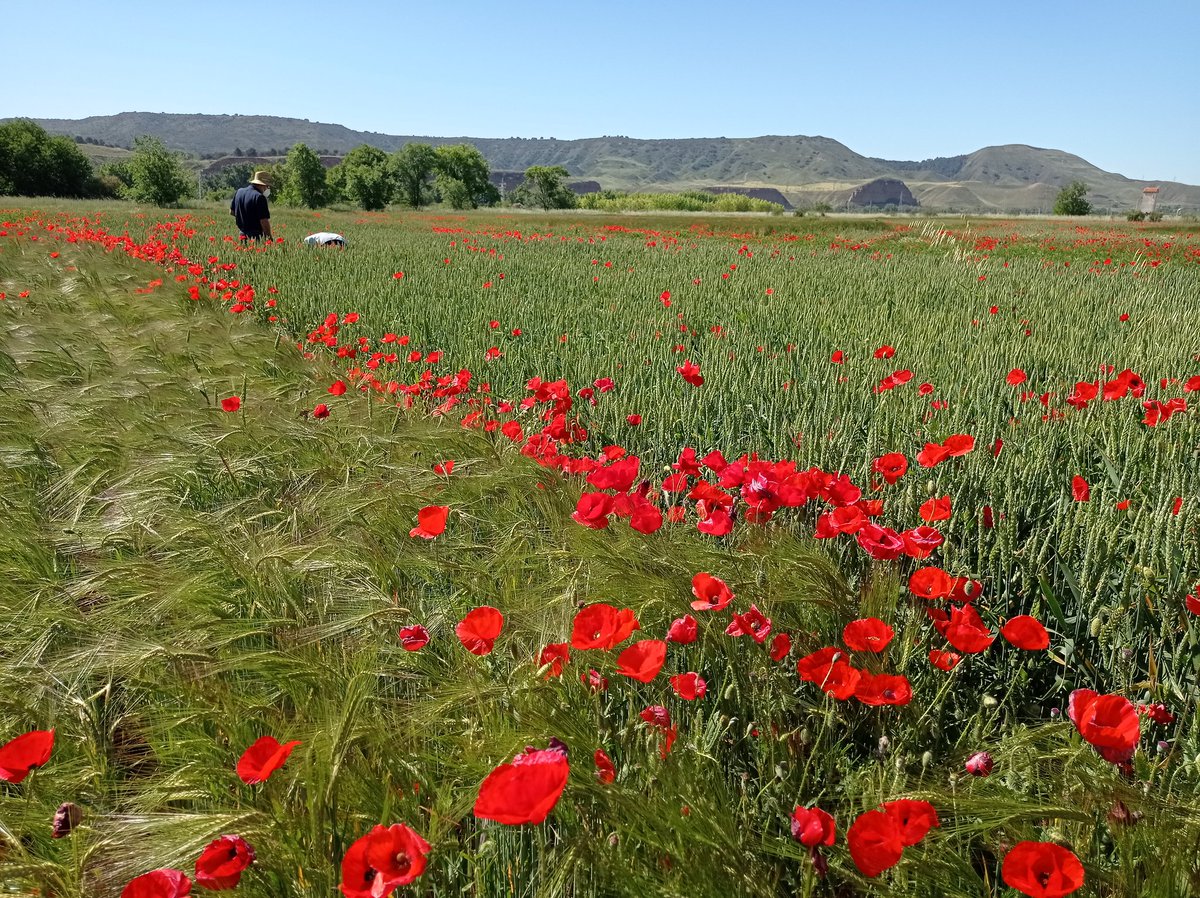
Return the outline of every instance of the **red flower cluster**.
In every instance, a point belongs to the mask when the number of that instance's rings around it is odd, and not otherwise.
[[[875,877],[899,862],[905,848],[919,843],[931,829],[940,825],[936,810],[926,801],[903,799],[884,803],[881,810],[867,811],[858,817],[847,832],[847,842],[852,859],[859,871],[869,877]]]

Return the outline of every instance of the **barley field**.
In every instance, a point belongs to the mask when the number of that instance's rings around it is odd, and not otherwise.
[[[0,201],[0,614],[0,883],[13,895],[159,897],[231,888],[246,896],[988,895],[1190,895],[1200,888],[1200,778],[1196,681],[1200,668],[1200,227],[1185,222],[820,218],[272,210],[279,243],[241,245],[226,210]],[[346,248],[303,245],[315,230],[345,234]]]

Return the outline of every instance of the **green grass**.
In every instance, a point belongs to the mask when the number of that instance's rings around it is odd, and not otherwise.
[[[276,214],[289,240],[258,254],[221,243],[228,222],[200,211],[192,236],[113,206],[100,222],[108,232],[165,238],[210,274],[255,284],[257,312],[231,316],[222,301],[189,301],[181,262],[162,267],[40,229],[0,239],[0,454],[0,605],[6,638],[0,660],[0,742],[31,728],[57,728],[54,758],[20,786],[0,785],[0,881],[19,894],[111,896],[142,871],[189,864],[215,835],[241,833],[259,855],[238,889],[247,896],[330,896],[347,846],[375,823],[408,822],[434,844],[429,870],[410,891],[433,895],[995,895],[1004,847],[1025,838],[1067,841],[1087,865],[1090,895],[1188,895],[1196,888],[1200,803],[1195,714],[1196,632],[1180,602],[1198,576],[1194,411],[1146,429],[1136,400],[1102,403],[1045,423],[1037,399],[1021,405],[1003,375],[1019,364],[1041,389],[1064,393],[1103,362],[1140,371],[1158,397],[1158,377],[1196,374],[1197,327],[1183,311],[1195,285],[1194,240],[1152,228],[1099,245],[1049,224],[980,260],[979,235],[805,220],[795,242],[772,219],[664,220],[627,217],[611,232],[600,219]],[[581,483],[530,462],[507,437],[427,414],[424,398],[408,411],[374,390],[330,397],[325,387],[366,361],[296,344],[331,312],[363,316],[337,342],[393,331],[444,355],[436,375],[470,368],[496,401],[522,399],[528,377],[617,380],[616,392],[575,404],[591,434],[578,453],[622,443],[655,481],[685,444],[842,469],[867,488],[871,458],[964,431],[979,438],[975,453],[886,488],[885,522],[908,528],[928,495],[952,494],[955,508],[937,564],[984,580],[987,619],[1036,612],[1054,632],[1049,656],[997,646],[946,676],[924,659],[941,642],[902,585],[910,566],[868,562],[855,546],[810,540],[815,511],[781,511],[769,527],[741,524],[724,540],[701,536],[690,521],[643,536],[622,522],[597,533],[570,521]],[[695,645],[671,647],[666,672],[700,671],[711,692],[696,704],[676,700],[662,678],[642,686],[615,674],[615,653],[575,652],[561,681],[538,676],[540,647],[567,639],[576,608],[597,600],[635,609],[648,638],[686,611],[692,573],[716,572],[796,643],[782,665],[710,614]],[[907,674],[917,698],[903,709],[835,702],[795,677],[794,658],[839,639],[843,624],[865,613],[890,620],[898,636],[878,669]],[[553,736],[570,746],[571,783],[545,825],[503,828],[470,815],[479,782],[498,763]],[[1123,777],[1052,713],[1077,685],[1167,702],[1181,717],[1168,729],[1147,723],[1132,777]],[[856,814],[898,796],[930,799],[943,825],[878,881],[863,879],[846,853],[843,833]],[[787,829],[792,806],[817,803],[837,817],[839,836],[824,885]],[[304,743],[264,786],[244,787],[233,773],[239,753],[264,732]],[[479,659],[457,645],[454,623],[481,603],[502,608],[507,624],[494,653]],[[665,760],[638,711],[667,704],[681,735]],[[409,537],[419,507],[450,505],[448,531],[431,542]],[[1112,269],[1101,260],[1135,261],[1140,235],[1172,244],[1159,268]],[[84,824],[68,840],[50,840],[49,818],[66,799],[84,807]],[[348,251],[306,251],[295,238],[322,227],[348,234]],[[978,781],[961,774],[965,757],[984,747],[997,758],[996,773]],[[398,627],[426,624],[433,640],[415,655],[399,648]],[[590,755],[601,746],[615,759],[617,782],[596,782]],[[898,367],[915,371],[910,385],[876,396],[870,387]],[[705,387],[689,389],[672,369],[686,357],[701,362]],[[396,362],[374,376],[411,384],[427,366]],[[593,697],[578,680],[592,666],[610,678],[609,692]],[[1116,800],[1146,816],[1134,827],[1107,822]],[[1073,473],[1093,483],[1087,505],[1069,501]],[[997,529],[981,527],[982,504],[995,507]],[[481,405],[489,418],[540,421]],[[884,341],[898,348],[892,361],[870,357]],[[232,394],[244,399],[236,414],[218,404]],[[213,273],[210,253],[237,270]],[[431,467],[455,458],[449,478]]]

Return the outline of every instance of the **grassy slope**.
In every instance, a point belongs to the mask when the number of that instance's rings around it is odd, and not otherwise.
[[[923,626],[886,571],[856,595],[825,562],[784,530],[740,530],[727,546],[675,529],[644,537],[624,529],[594,534],[568,521],[577,489],[521,458],[502,440],[349,395],[334,403],[323,390],[335,374],[253,323],[189,301],[171,281],[151,294],[135,293],[163,272],[88,247],[9,241],[0,244],[0,359],[5,397],[0,406],[0,607],[7,637],[0,672],[0,717],[5,737],[38,725],[59,729],[53,763],[0,796],[5,884],[50,895],[113,896],[130,876],[161,865],[186,866],[212,836],[239,831],[255,845],[260,860],[240,886],[244,896],[328,896],[337,880],[336,858],[371,823],[406,820],[434,843],[434,861],[422,882],[429,894],[616,895],[813,894],[817,887],[801,848],[786,837],[791,804],[821,802],[844,827],[856,812],[903,793],[936,801],[944,825],[879,885],[879,894],[990,894],[1003,844],[1028,836],[1072,839],[1096,883],[1111,883],[1115,894],[1186,894],[1189,868],[1165,859],[1200,836],[1194,771],[1143,766],[1155,789],[1145,798],[1057,723],[1027,729],[1020,705],[1020,658],[984,702],[975,686],[949,692],[907,647]],[[534,659],[541,645],[566,638],[576,605],[601,599],[635,608],[651,637],[685,609],[692,572],[717,570],[808,649],[829,643],[860,610],[892,618],[900,635],[888,668],[908,671],[923,701],[904,709],[866,709],[827,702],[746,640],[731,640],[707,620],[694,647],[671,650],[668,671],[699,670],[710,680],[711,695],[693,707],[671,697],[663,681],[641,687],[615,675],[610,655],[575,656],[562,681],[541,681]],[[495,763],[555,735],[571,746],[572,783],[547,825],[509,829],[472,820],[475,786]],[[305,741],[287,767],[263,788],[242,787],[231,771],[239,751],[264,732]],[[509,624],[493,656],[467,656],[452,637],[454,621],[483,602],[503,608]],[[648,703],[666,703],[681,726],[680,742],[664,762],[637,712]],[[433,544],[408,537],[417,508],[434,501],[452,506],[451,528]],[[963,756],[986,741],[1003,773],[977,783],[956,781]],[[67,841],[48,839],[48,818],[63,799],[85,807],[86,825]],[[868,893],[841,846],[829,852],[840,895]],[[434,639],[421,654],[405,654],[395,640],[397,627],[424,622]],[[593,780],[589,755],[602,744],[618,763],[618,783],[606,789]],[[1103,816],[1117,797],[1148,815],[1137,828],[1107,827]],[[605,697],[591,697],[577,679],[591,665],[614,681]],[[320,423],[302,414],[326,399],[335,415]],[[429,469],[447,456],[459,463],[448,480]],[[242,412],[220,412],[219,398],[242,394]]]

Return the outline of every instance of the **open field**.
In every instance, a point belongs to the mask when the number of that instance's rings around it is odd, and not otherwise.
[[[26,732],[55,729],[54,754],[20,782],[0,782],[0,883],[17,894],[116,897],[133,877],[161,867],[185,870],[222,833],[242,836],[257,854],[236,889],[246,896],[329,896],[342,884],[345,853],[376,824],[406,823],[430,843],[428,866],[400,895],[1007,895],[1001,864],[1020,841],[1066,845],[1083,863],[1086,895],[1190,895],[1200,888],[1200,747],[1197,726],[1200,592],[1200,318],[1200,232],[1173,225],[988,220],[968,222],[749,217],[273,212],[280,245],[239,246],[223,209],[169,211],[65,204],[0,211],[0,479],[1,745]],[[480,784],[527,745],[566,782],[543,823],[489,818]],[[235,769],[242,752],[263,735],[301,743],[265,783],[247,784]],[[641,628],[605,642],[575,616],[600,602],[632,612]],[[792,809],[820,806],[837,821],[832,846],[791,837]],[[896,824],[872,809],[904,798],[932,804],[938,825]],[[504,615],[494,646],[459,623],[483,605]],[[50,818],[68,800],[83,809],[75,832],[53,840]],[[693,610],[707,589],[704,571],[729,584],[728,606]],[[346,250],[300,245],[315,230],[345,233]],[[1013,628],[1027,614],[1048,629],[1048,646]],[[981,777],[963,766],[980,750],[995,764]],[[1085,692],[1094,689],[1109,704],[1089,717]]]

